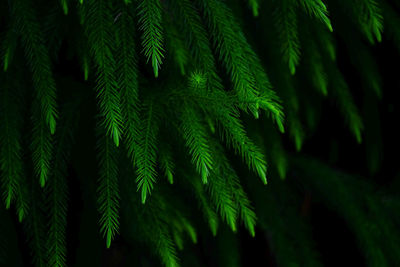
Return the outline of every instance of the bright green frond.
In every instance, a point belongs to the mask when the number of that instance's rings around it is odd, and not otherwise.
[[[144,54],[148,60],[146,61],[151,61],[155,77],[158,77],[159,70],[162,63],[164,49],[163,46],[164,39],[163,35],[162,18],[162,9],[161,5],[160,0],[141,0],[139,3],[138,10],[139,22],[140,26],[139,28],[142,32],[142,45]]]
[[[192,108],[186,104],[181,116],[182,125],[181,126],[184,139],[187,147],[192,157],[192,162],[196,167],[196,169],[201,176],[203,183],[207,183],[210,172],[213,168],[213,161],[212,152],[208,140],[209,139],[208,135],[207,130],[204,126],[197,111]]]
[[[157,108],[155,105],[154,100],[148,100],[143,109],[143,116],[139,128],[141,133],[137,141],[137,156],[136,160],[137,176],[136,180],[137,184],[137,190],[141,192],[141,200],[143,205],[153,189],[157,174],[156,168],[157,152],[157,146],[159,115],[157,112]]]
[[[134,23],[132,15],[132,5],[127,6],[122,4],[119,10],[120,14],[115,23],[116,30],[119,38],[118,39],[116,55],[116,71],[118,80],[118,84],[121,94],[122,113],[124,118],[125,128],[125,140],[128,153],[132,160],[135,161],[135,154],[137,150],[137,139],[139,135],[139,117],[138,80],[137,57],[135,48]]]
[[[122,118],[120,94],[118,90],[118,81],[115,74],[116,70],[116,64],[113,52],[115,48],[115,37],[113,33],[114,26],[110,8],[110,2],[103,0],[90,0],[82,6],[84,21],[84,25],[89,44],[94,61],[97,67],[97,80],[96,89],[100,112],[102,118],[102,124],[105,129],[114,142],[116,146],[119,146],[123,128],[123,118]]]
[[[330,19],[329,19],[328,15],[328,11],[326,6],[322,0],[297,0],[299,1],[301,5],[309,15],[316,17],[318,19],[327,26],[330,31],[332,32],[333,30]]]

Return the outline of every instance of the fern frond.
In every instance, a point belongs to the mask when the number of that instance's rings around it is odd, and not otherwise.
[[[196,169],[201,176],[203,183],[207,183],[210,172],[213,168],[213,161],[212,152],[209,144],[207,139],[208,136],[207,131],[201,121],[196,111],[188,105],[186,103],[181,115],[183,139],[184,137],[186,145],[192,157],[192,162],[196,167]]]
[[[328,92],[328,78],[319,53],[315,50],[313,51],[314,55],[310,57],[310,69],[311,73],[310,74],[312,82],[314,86],[323,96],[327,96]]]
[[[140,23],[139,29],[143,32],[141,37],[142,41],[143,51],[148,61],[152,60],[151,61],[155,77],[158,77],[159,70],[162,63],[163,53],[164,52],[163,45],[164,39],[163,35],[162,18],[162,10],[160,0],[141,0],[138,6],[139,25]]]
[[[2,195],[6,208],[9,209],[12,202],[21,197],[18,193],[23,185],[22,172],[22,168],[23,164],[22,159],[21,134],[20,129],[22,120],[21,115],[17,108],[21,104],[17,102],[18,97],[12,91],[9,83],[8,83],[1,74],[0,79],[2,86],[0,90],[0,98],[1,102],[0,107],[0,171]],[[18,207],[17,213],[22,215],[26,213],[26,205],[22,205]],[[27,202],[27,199],[20,199],[21,202]]]
[[[364,128],[362,120],[357,107],[354,102],[350,92],[347,84],[339,70],[333,67],[331,67],[329,71],[330,79],[332,86],[332,93],[336,99],[339,110],[344,118],[350,130],[355,137],[358,143],[362,143],[362,132]]]
[[[172,0],[171,2],[172,10],[177,16],[178,29],[183,32],[184,35],[192,37],[190,38],[185,38],[186,45],[189,49],[190,54],[198,70],[203,72],[207,81],[207,88],[211,90],[221,89],[223,88],[221,79],[218,75],[214,57],[210,45],[208,34],[202,22],[202,19],[191,1],[185,0]]]
[[[101,123],[98,123],[97,127],[98,135],[98,151],[99,169],[100,175],[98,181],[97,193],[98,197],[97,200],[100,217],[99,223],[100,225],[100,231],[106,240],[106,247],[109,248],[113,239],[114,239],[115,235],[119,233],[119,202],[120,198],[119,194],[118,177],[118,162],[117,158],[118,154],[118,149],[112,144],[112,140],[108,136],[104,136]]]
[[[175,164],[172,157],[172,153],[171,148],[169,144],[164,144],[160,146],[159,156],[160,166],[160,167],[164,174],[170,184],[173,184],[173,178],[175,170]]]
[[[17,47],[18,33],[14,27],[13,26],[15,25],[10,25],[7,29],[5,33],[1,36],[2,41],[1,54],[3,61],[3,70],[6,71],[8,70],[9,66],[13,59],[15,51]]]
[[[68,195],[67,180],[66,180],[68,164],[73,142],[73,134],[77,121],[76,117],[78,109],[77,105],[69,104],[64,110],[64,118],[61,116],[62,128],[58,130],[55,139],[57,146],[55,147],[54,158],[51,171],[52,180],[46,186],[48,218],[48,233],[46,245],[47,251],[47,261],[50,266],[61,267],[66,265],[66,256],[67,252],[66,241],[67,213],[67,206]]]
[[[183,41],[177,31],[174,24],[170,21],[165,22],[165,27],[167,46],[167,51],[169,51],[174,59],[175,63],[179,68],[181,75],[185,75],[186,73],[186,68],[188,64],[189,59],[188,56],[188,52]]]
[[[44,215],[43,216],[44,208],[44,202],[36,184],[37,183],[32,183],[29,190],[30,194],[29,207],[30,205],[29,216],[23,222],[24,231],[28,238],[28,243],[30,247],[30,251],[32,258],[34,266],[39,267],[47,267],[46,258],[46,244],[45,239],[46,237]]]
[[[326,6],[322,0],[298,0],[305,11],[310,15],[315,17],[325,24],[329,30],[330,31],[332,32],[333,30],[331,23],[331,22],[328,16],[329,14],[328,10]]]
[[[113,53],[115,46],[113,32],[114,27],[109,2],[104,0],[91,0],[82,6],[84,19],[84,25],[86,33],[88,37],[88,41],[94,61],[97,66],[97,82],[96,89],[100,112],[103,119],[102,123],[108,134],[113,140],[116,146],[119,146],[123,128],[123,118],[121,112],[120,94],[117,89],[118,83],[117,77],[115,76],[116,64]]]
[[[305,134],[302,123],[301,122],[297,114],[295,114],[295,111],[291,110],[288,111],[288,116],[289,132],[290,136],[294,142],[297,151],[300,152],[305,138]]]
[[[35,97],[40,107],[41,119],[45,120],[45,122],[50,130],[51,134],[54,134],[56,127],[57,114],[56,91],[56,87],[51,68],[51,61],[46,47],[45,42],[34,8],[30,5],[29,1],[23,0],[17,3],[13,1],[12,6],[13,17],[15,20],[15,24],[22,41],[26,58],[31,71],[33,84],[36,91]]]
[[[223,176],[226,182],[226,187],[230,189],[232,197],[236,205],[236,209],[240,214],[240,218],[246,228],[254,238],[255,234],[255,227],[257,218],[253,208],[247,196],[240,183],[239,177],[237,175],[235,171],[232,167],[230,163],[224,154],[221,147],[216,154],[219,160],[219,171],[221,176]]]
[[[300,59],[300,43],[298,35],[298,24],[294,0],[281,0],[283,1],[278,1],[274,16],[275,27],[277,28],[280,45],[281,52],[284,60],[288,66],[291,74],[294,75],[296,71],[296,68],[299,63]]]
[[[235,200],[229,187],[227,181],[228,178],[222,173],[222,170],[218,170],[217,172],[212,172],[210,176],[209,182],[207,187],[210,197],[221,217],[229,226],[232,230],[232,231],[236,232],[237,228],[236,224],[237,216],[237,212]]]
[[[145,103],[143,111],[144,111],[142,120],[140,126],[140,135],[137,140],[138,146],[137,157],[136,161],[137,175],[136,181],[137,185],[137,191],[141,191],[141,199],[143,204],[145,203],[148,195],[150,195],[156,181],[157,171],[156,172],[157,149],[157,139],[159,118],[153,98]]]
[[[384,21],[383,20],[382,11],[380,6],[379,1],[373,0],[362,0],[352,3],[354,2],[345,1],[341,0],[339,3],[343,5],[343,9],[352,11],[352,17],[358,25],[358,26],[363,33],[372,45],[375,41],[375,38],[379,42],[381,42],[382,38],[383,25]]]
[[[243,159],[247,164],[249,168],[256,172],[261,179],[264,184],[267,184],[266,171],[267,173],[267,165],[264,154],[260,150],[247,135],[245,130],[239,118],[233,113],[229,114],[221,114],[218,118],[219,123],[222,129],[222,138],[226,141],[228,145],[233,147],[236,153],[240,154]]]
[[[68,7],[68,0],[60,0],[60,3],[62,8],[65,15],[68,15],[69,10]]]
[[[255,84],[255,79],[249,68],[250,64],[246,59],[245,52],[239,44],[245,43],[244,36],[241,32],[241,28],[237,24],[230,9],[222,2],[218,0],[206,0],[200,2],[204,10],[213,41],[217,51],[218,51],[219,57],[230,76],[235,91],[239,100],[244,102],[239,106],[244,110],[248,109],[257,117],[257,112],[258,108],[256,103],[252,103],[260,91]]]
[[[40,107],[38,106],[37,101],[34,101],[33,109],[32,122],[33,127],[32,134],[31,150],[32,152],[32,159],[34,166],[34,171],[39,180],[41,187],[43,187],[47,181],[49,176],[53,150],[54,145],[52,141],[52,136],[47,127],[45,120],[42,115],[40,111]]]
[[[125,140],[129,155],[134,162],[137,143],[136,139],[139,137],[139,120],[138,77],[136,46],[134,39],[134,22],[133,20],[131,6],[121,5],[119,18],[115,23],[116,31],[119,38],[116,61],[116,68],[118,80],[118,85],[121,91],[122,112],[124,117],[125,127]]]
[[[258,17],[259,13],[259,1],[257,0],[248,0],[248,4],[250,7],[252,11],[254,17]]]
[[[259,58],[247,42],[245,37],[241,38],[242,43],[241,45],[245,53],[245,56],[249,63],[249,69],[253,75],[255,84],[259,91],[259,95],[253,100],[256,102],[255,110],[253,112],[256,116],[254,117],[258,118],[258,106],[265,111],[270,115],[272,120],[276,123],[279,129],[283,134],[284,130],[284,114],[282,109],[281,102],[280,98],[278,97],[273,89],[268,76],[263,67]]]
[[[197,179],[191,179],[192,184],[195,192],[195,195],[198,201],[205,219],[207,221],[213,236],[216,236],[218,228],[219,223],[218,216],[212,206],[209,199],[204,191],[204,187],[201,182]]]

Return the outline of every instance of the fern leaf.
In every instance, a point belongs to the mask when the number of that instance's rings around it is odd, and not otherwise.
[[[162,63],[163,53],[164,52],[163,45],[163,41],[162,13],[161,4],[159,0],[141,0],[138,6],[138,10],[139,22],[140,26],[139,29],[143,32],[142,37],[142,43],[144,54],[149,62],[151,59],[151,62],[155,77],[158,77],[159,70]]]
[[[116,22],[116,28],[119,38],[116,63],[117,67],[118,84],[121,91],[122,108],[125,124],[126,145],[128,150],[128,154],[134,162],[137,143],[136,139],[139,137],[139,115],[138,82],[137,57],[135,47],[134,34],[133,36],[134,24],[131,12],[130,6],[123,5],[120,10],[121,14]]]
[[[2,38],[3,42],[2,45],[2,49],[1,53],[3,61],[3,70],[6,71],[8,70],[9,66],[12,61],[17,45],[18,34],[17,33],[13,26],[15,25],[11,25],[6,31],[6,32]]]
[[[207,187],[210,196],[213,203],[214,203],[217,210],[220,214],[223,220],[228,224],[232,231],[236,232],[237,228],[236,224],[237,218],[237,211],[235,200],[229,185],[228,177],[225,173],[221,161],[220,155],[216,155],[218,158],[216,164],[216,170],[211,172],[210,181]]]
[[[242,187],[238,176],[223,152],[222,148],[217,149],[217,153],[219,161],[219,170],[220,174],[225,180],[226,184],[225,186],[230,189],[230,193],[236,205],[237,212],[240,212],[240,218],[244,223],[245,228],[246,228],[254,238],[255,234],[255,227],[257,218],[253,208],[247,196]]]
[[[112,144],[112,140],[107,136],[102,135],[101,124],[99,123],[97,127],[98,132],[99,168],[100,176],[98,182],[97,192],[98,196],[97,200],[99,213],[100,213],[100,230],[106,240],[106,247],[109,248],[113,239],[114,239],[115,235],[119,233],[119,200],[120,200],[118,183],[118,172],[117,159],[118,151],[116,147]]]
[[[208,198],[204,191],[204,186],[200,183],[198,179],[191,179],[192,184],[195,192],[195,195],[203,212],[206,221],[207,221],[213,236],[216,236],[219,223],[218,216],[212,206],[209,199]]]
[[[222,135],[223,139],[227,142],[227,144],[233,147],[237,153],[239,153],[247,164],[249,168],[253,169],[258,175],[261,179],[264,184],[267,184],[266,171],[267,173],[267,164],[264,156],[260,150],[247,135],[241,122],[239,118],[232,113],[230,115],[224,114],[220,114],[219,119],[218,117],[219,122],[222,127]]]
[[[183,138],[185,139],[186,145],[189,150],[189,152],[192,156],[192,162],[196,167],[196,169],[201,176],[203,183],[207,183],[209,174],[213,167],[212,168],[213,163],[211,150],[207,140],[208,135],[205,128],[201,122],[199,116],[196,111],[188,106],[186,106],[183,111],[181,115],[182,125]]]
[[[33,107],[32,123],[33,127],[31,148],[35,174],[39,177],[39,183],[43,188],[48,179],[50,170],[50,166],[52,158],[53,149],[54,145],[52,141],[52,137],[39,110],[39,106],[35,105],[36,101],[35,100]]]
[[[364,128],[362,120],[357,107],[354,102],[350,92],[348,86],[341,73],[336,68],[332,67],[329,74],[331,78],[333,93],[336,99],[336,102],[340,111],[345,119],[345,121],[350,129],[350,130],[354,135],[358,143],[362,143],[362,132]]]
[[[248,3],[252,11],[254,17],[258,17],[259,13],[259,1],[257,0],[248,0]]]
[[[114,37],[111,30],[114,28],[113,21],[108,1],[102,0],[91,0],[81,7],[83,8],[85,30],[88,37],[88,42],[95,62],[97,66],[97,80],[96,91],[101,115],[103,118],[103,127],[105,127],[108,135],[112,138],[116,146],[118,146],[121,138],[123,126],[123,118],[121,112],[120,94],[117,89],[118,83],[116,76],[115,78],[116,64],[113,54],[115,48]]]
[[[178,26],[177,26],[179,31],[183,32],[184,35],[192,37],[190,38],[185,38],[186,45],[189,49],[190,55],[199,71],[203,72],[207,81],[207,88],[211,90],[221,89],[223,88],[221,80],[218,75],[214,57],[210,45],[208,34],[202,22],[202,19],[191,1],[185,0],[171,0],[172,12],[177,15]]]
[[[60,0],[60,3],[62,7],[64,14],[67,15],[69,11],[68,6],[68,0]]]
[[[136,180],[137,186],[137,190],[141,192],[141,199],[143,204],[145,203],[148,195],[150,195],[156,181],[157,171],[156,172],[157,149],[158,119],[159,120],[155,105],[153,100],[149,100],[144,107],[144,117],[141,122],[140,129],[141,134],[137,140],[138,144],[137,158],[136,160],[137,176]]]
[[[66,265],[66,256],[67,252],[66,241],[67,211],[67,202],[68,198],[67,193],[67,173],[68,163],[73,142],[73,132],[75,128],[77,111],[77,104],[69,104],[64,110],[63,114],[65,114],[64,118],[61,118],[62,124],[63,127],[57,131],[55,138],[57,145],[55,149],[53,165],[52,166],[51,181],[47,184],[46,191],[47,195],[48,225],[49,230],[46,244],[47,252],[47,261],[50,266],[61,267]]]
[[[51,63],[49,55],[45,45],[45,41],[34,9],[27,0],[23,0],[12,4],[13,16],[16,21],[15,23],[22,41],[26,58],[32,74],[33,85],[36,91],[36,98],[40,107],[40,113],[44,114],[39,119],[44,119],[51,133],[54,134],[56,127],[57,114],[56,91],[56,87],[51,68]]]
[[[159,156],[160,162],[160,166],[161,170],[163,170],[165,176],[170,184],[173,184],[173,178],[175,170],[175,164],[172,157],[172,153],[171,148],[168,144],[163,144],[165,145],[160,146]]]
[[[278,36],[280,43],[281,47],[281,51],[284,61],[288,64],[289,68],[291,74],[294,75],[296,71],[296,67],[299,63],[300,59],[300,43],[298,35],[298,25],[296,12],[295,7],[295,3],[291,0],[283,0],[281,1],[276,1],[279,3],[275,11],[274,17],[275,25],[278,31]]]
[[[328,11],[326,6],[322,0],[298,0],[305,11],[310,15],[314,16],[327,26],[327,27],[332,33],[333,29],[330,20],[328,16]]]
[[[240,38],[244,38],[240,28],[236,23],[234,19],[231,11],[224,3],[217,0],[208,0],[204,1],[201,1],[204,10],[214,43],[220,58],[230,76],[230,77],[239,100],[243,103],[240,107],[244,110],[248,109],[257,116],[257,104],[251,101],[255,99],[259,92],[255,85],[254,77],[249,69],[250,65],[245,56],[245,52],[239,44],[245,42]]]
[[[30,185],[30,198],[29,203],[30,209],[29,216],[23,222],[24,231],[28,238],[28,243],[30,247],[33,265],[37,267],[46,267],[45,236],[45,225],[43,212],[44,202],[37,187],[35,182]]]
[[[18,198],[18,191],[19,191],[23,181],[22,176],[22,166],[23,164],[21,154],[22,150],[21,143],[21,135],[20,130],[21,122],[20,113],[17,108],[21,104],[16,101],[17,97],[10,89],[11,89],[4,79],[0,79],[3,86],[0,91],[0,97],[1,101],[0,110],[0,170],[1,180],[2,196],[4,200],[6,208],[9,209],[12,202]],[[18,213],[25,213],[23,209],[18,211]],[[2,74],[0,78],[4,78]],[[27,201],[22,199],[21,199],[21,201]],[[24,206],[19,207],[23,208]]]

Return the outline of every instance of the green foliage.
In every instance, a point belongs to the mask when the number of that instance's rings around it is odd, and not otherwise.
[[[36,92],[36,97],[35,97],[40,105],[40,113],[52,134],[55,132],[57,115],[56,105],[56,93],[55,82],[52,75],[51,68],[51,62],[47,50],[45,46],[45,42],[35,11],[28,1],[20,1],[17,3],[12,4],[12,17],[14,18],[13,25],[20,36],[22,41],[26,58],[32,73],[32,79]],[[45,173],[41,175],[41,182],[43,187],[46,176],[46,171],[42,171]]]
[[[106,246],[109,248],[113,239],[119,230],[119,199],[118,170],[117,155],[118,157],[117,148],[112,143],[111,139],[103,134],[101,125],[100,123],[97,127],[99,138],[98,146],[99,154],[99,167],[100,175],[97,188],[98,200],[98,207],[100,214],[100,230],[106,240]]]
[[[153,99],[149,99],[145,104],[143,108],[144,114],[139,127],[141,135],[137,137],[137,144],[136,158],[137,176],[136,180],[137,184],[137,191],[141,192],[142,203],[145,203],[148,195],[150,195],[156,181],[157,171],[156,172],[157,148],[157,140],[159,115],[157,105],[156,107]]]
[[[71,241],[78,232],[82,242],[76,265],[87,265],[82,256],[100,257],[102,236],[109,257],[121,258],[128,266],[156,265],[153,255],[165,266],[213,264],[224,266],[239,266],[248,260],[239,255],[244,231],[267,242],[278,266],[322,266],[324,260],[318,252],[319,245],[314,243],[308,202],[317,201],[330,209],[348,225],[368,266],[397,266],[400,262],[398,196],[387,188],[378,191],[376,183],[342,173],[320,161],[302,156],[302,149],[311,154],[309,145],[326,115],[337,112],[364,152],[371,175],[381,174],[383,163],[383,136],[386,131],[380,130],[384,81],[380,76],[379,62],[370,46],[389,39],[400,49],[400,20],[395,7],[399,7],[398,1],[296,0],[267,1],[181,0],[93,0],[79,1],[61,0],[54,2],[21,0],[0,2],[0,53],[3,71],[0,75],[0,191],[6,212],[0,209],[0,265],[9,263],[7,238],[17,239],[7,222],[16,210],[15,229],[20,230],[20,221],[29,245],[34,266],[64,266],[74,262]],[[206,263],[198,259],[198,253],[213,259]],[[94,230],[96,219],[100,230],[97,241]],[[329,129],[342,129],[328,120]]]
[[[184,109],[181,116],[182,122],[182,129],[183,137],[191,155],[192,155],[192,163],[195,164],[197,170],[201,176],[203,183],[207,183],[209,174],[213,167],[212,152],[210,146],[208,142],[209,137],[207,133],[207,130],[204,126],[195,110],[194,110],[187,105]]]
[[[1,144],[0,153],[1,182],[4,202],[7,209],[9,209],[12,202],[15,202],[17,206],[17,212],[21,221],[27,212],[27,200],[22,192],[25,186],[24,184],[23,169],[21,139],[21,113],[17,108],[22,98],[10,89],[19,84],[11,81],[4,75],[1,75],[1,82],[3,85],[0,98],[2,101],[0,113],[0,146]]]
[[[298,35],[297,22],[297,16],[295,7],[294,0],[285,0],[281,1],[277,1],[276,9],[274,15],[275,21],[275,25],[279,34],[278,38],[280,42],[281,52],[284,60],[288,65],[291,74],[294,75],[296,71],[296,67],[299,63],[300,59],[300,43]]]
[[[121,113],[120,94],[117,88],[118,84],[117,76],[115,76],[116,64],[113,52],[115,46],[113,32],[113,19],[111,13],[110,3],[106,1],[88,1],[87,5],[83,5],[83,14],[85,30],[93,58],[97,66],[97,83],[96,90],[99,101],[99,105],[100,111],[103,117],[103,123],[108,135],[111,136],[116,146],[119,146],[120,139],[122,133],[123,121]]]
[[[143,51],[148,61],[152,60],[151,61],[155,77],[158,77],[159,69],[161,65],[163,56],[163,43],[164,37],[163,37],[162,16],[161,5],[159,0],[141,0],[138,7],[138,14],[139,18],[140,30],[143,31],[142,40]]]

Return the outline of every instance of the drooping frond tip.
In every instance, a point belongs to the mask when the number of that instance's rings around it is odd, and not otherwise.
[[[162,13],[161,4],[159,0],[143,0],[139,3],[138,10],[139,22],[140,26],[139,28],[142,32],[142,40],[143,52],[147,59],[147,61],[151,61],[155,77],[158,77],[160,67],[162,63],[163,53],[163,42]]]

